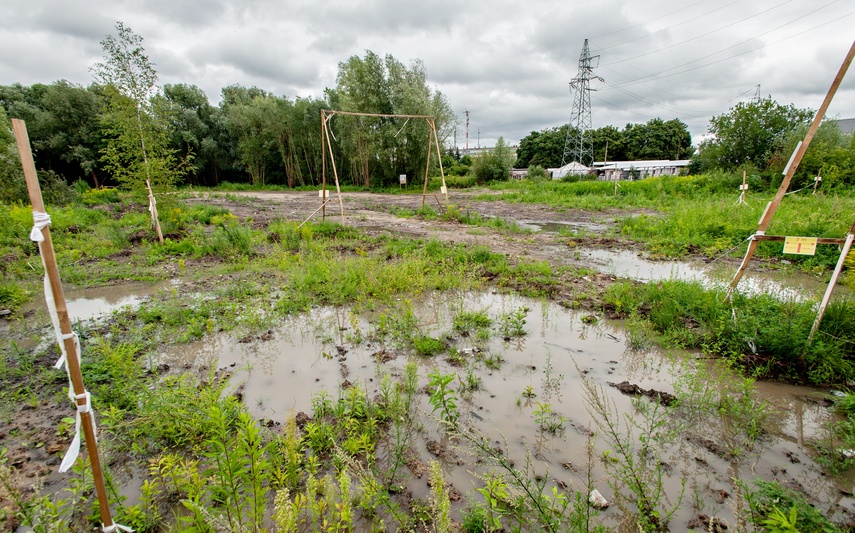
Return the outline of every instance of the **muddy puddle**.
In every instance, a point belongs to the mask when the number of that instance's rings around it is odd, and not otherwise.
[[[427,384],[430,371],[456,372],[461,381],[471,374],[481,379],[480,389],[462,395],[459,405],[462,425],[474,427],[520,467],[530,456],[535,474],[547,476],[551,483],[585,490],[584,472],[590,462],[595,486],[609,501],[615,497],[602,463],[612,451],[605,437],[595,436],[591,459],[584,452],[597,424],[586,406],[582,376],[594,383],[613,407],[625,433],[625,416],[639,417],[630,397],[608,384],[626,381],[645,389],[674,393],[675,380],[691,366],[712,364],[691,353],[627,350],[627,334],[617,322],[586,323],[592,319],[549,303],[514,296],[482,293],[433,296],[411,305],[419,321],[419,333],[448,339],[449,349],[442,355],[424,357],[371,340],[371,331],[381,312],[354,314],[345,309],[320,308],[285,321],[279,328],[257,336],[238,338],[222,335],[170,348],[158,357],[174,371],[218,369],[232,374],[232,385],[258,419],[282,422],[289,410],[311,414],[311,397],[325,391],[334,399],[342,386],[360,385],[374,398],[383,373],[399,378],[408,359],[419,365],[419,388]],[[757,383],[754,390],[770,406],[764,432],[753,450],[744,453],[738,462],[712,443],[722,442],[723,425],[714,421],[695,424],[693,433],[678,435],[662,459],[667,494],[675,503],[686,480],[683,502],[672,522],[672,531],[685,530],[688,521],[699,513],[717,516],[733,525],[732,477],[751,482],[758,477],[800,487],[823,501],[855,513],[851,478],[826,476],[814,462],[806,444],[822,435],[823,425],[831,416],[823,401],[828,391],[774,383]],[[447,480],[467,498],[480,498],[474,490],[483,484],[471,474],[489,471],[466,441],[450,442],[428,414],[432,409],[425,393],[418,398],[424,427],[411,441],[422,462],[440,460]],[[504,338],[499,333],[478,344],[473,338],[452,335],[451,319],[460,309],[488,312],[496,329],[503,315],[510,316],[525,308],[525,336]],[[544,403],[567,421],[555,434],[540,430],[536,412]],[[413,477],[409,487],[417,497],[427,495],[426,479]],[[603,522],[616,527],[619,512],[613,507],[604,512]],[[463,357],[463,366],[454,366],[447,360],[449,351],[457,349]]]
[[[142,283],[131,283],[115,286],[70,290],[64,293],[69,317],[72,324],[88,321],[97,321],[124,307],[136,307],[150,296],[165,288],[180,286],[181,281],[176,279],[171,281],[152,284]],[[43,295],[39,293],[21,309],[19,315],[24,316],[34,312],[43,314],[43,318],[31,321],[35,324],[45,324],[49,321]],[[42,338],[39,333],[15,340],[16,349],[34,349],[42,343],[53,343],[52,338]],[[0,320],[0,338],[11,336],[12,322]]]
[[[732,280],[737,267],[733,265],[720,263],[705,263],[689,261],[653,261],[645,258],[636,251],[596,249],[588,249],[571,252],[573,258],[604,273],[645,282],[669,279],[677,279],[700,282],[708,287],[726,288]],[[753,294],[772,294],[781,299],[808,300],[820,300],[827,287],[827,280],[799,272],[770,270],[761,272],[753,271],[746,272],[739,285],[739,290]],[[836,286],[834,294],[835,299],[852,296],[852,292],[843,286]]]
[[[116,286],[90,288],[67,291],[65,296],[69,317],[72,323],[79,321],[96,320],[102,318],[123,307],[136,307],[147,297],[167,287],[181,285],[179,280],[154,284],[138,283],[129,283]],[[36,300],[42,309],[44,305],[43,300]]]
[[[586,221],[582,222],[546,221],[518,220],[517,223],[522,229],[536,232],[569,234],[583,233],[599,233],[608,231],[612,228],[611,224]]]

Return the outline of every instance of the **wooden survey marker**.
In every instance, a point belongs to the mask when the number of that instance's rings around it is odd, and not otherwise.
[[[49,290],[52,294],[61,333],[62,347],[72,389],[73,396],[84,435],[98,501],[103,531],[107,533],[115,531],[119,526],[113,522],[109,506],[102,469],[97,449],[94,416],[90,406],[89,393],[85,390],[80,365],[79,346],[75,335],[72,330],[52,242],[50,228],[38,181],[25,123],[18,119],[11,119],[35,219],[40,216],[30,237],[37,237],[40,232],[39,247],[44,264],[47,281],[46,298]],[[78,458],[75,452],[71,460]],[[49,307],[52,303],[46,302]]]
[[[855,56],[855,42],[853,42],[816,115],[803,141],[799,143],[785,169],[785,176],[774,198],[767,206],[760,220],[756,233],[749,238],[749,244],[744,258],[732,281],[728,290],[728,298],[731,297],[755,252],[759,242],[763,240],[785,240],[785,237],[767,236],[765,233],[770,224],[775,213],[786,193],[791,181],[815,134],[826,113],[831,102]],[[841,256],[833,273],[809,337],[809,344],[818,329],[832,292],[843,266],[845,258],[851,248],[855,229],[854,222],[847,235],[844,239],[817,239],[818,243],[832,241],[836,244],[842,244]]]

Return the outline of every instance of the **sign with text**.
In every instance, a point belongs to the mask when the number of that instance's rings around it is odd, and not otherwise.
[[[399,181],[401,185],[403,185],[407,183],[407,179],[406,174],[401,174],[399,177]]]
[[[818,239],[814,237],[791,237],[789,236],[785,238],[783,253],[787,254],[806,255],[814,256],[816,252],[816,248]]]

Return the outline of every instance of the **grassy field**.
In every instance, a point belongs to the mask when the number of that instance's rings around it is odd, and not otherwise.
[[[836,303],[830,309],[817,340],[805,342],[815,313],[810,304],[740,294],[729,304],[721,292],[678,281],[644,284],[620,280],[590,287],[592,271],[509,256],[496,249],[390,235],[373,236],[351,227],[275,219],[263,225],[234,216],[227,208],[184,203],[180,194],[158,200],[166,242],[158,244],[143,200],[110,190],[83,192],[71,205],[48,208],[61,275],[67,285],[79,287],[184,278],[182,291],[161,291],[143,306],[119,310],[102,323],[77,326],[87,354],[83,373],[101,417],[102,439],[111,464],[137,467],[145,478],[138,501],[124,501],[112,485],[118,521],[141,531],[451,531],[452,504],[439,464],[430,464],[431,495],[405,505],[399,496],[409,436],[428,420],[453,440],[467,443],[496,467],[497,476],[478,480],[475,500],[456,505],[462,531],[605,531],[587,502],[587,492],[560,492],[530,464],[514,464],[481,438],[456,429],[459,396],[502,361],[477,359],[468,372],[430,374],[430,383],[418,383],[414,362],[399,375],[381,375],[381,394],[372,398],[360,385],[313,398],[309,423],[288,414],[280,431],[268,431],[228,389],[225,376],[162,375],[147,362],[155,350],[225,332],[236,336],[257,335],[317,305],[378,311],[375,338],[423,358],[451,352],[448,342],[423,334],[418,322],[396,303],[435,291],[496,290],[543,298],[557,298],[590,314],[624,319],[632,347],[660,346],[697,349],[723,360],[747,376],[816,384],[845,384],[855,379],[855,311],[851,302]],[[735,206],[737,187],[731,181],[702,176],[623,183],[616,198],[612,184],[591,182],[508,184],[485,191],[477,198],[615,213],[619,235],[665,257],[715,256],[737,247],[753,230],[770,192],[750,198],[751,207]],[[0,308],[12,310],[8,339],[0,343],[0,419],[9,427],[28,408],[61,418],[59,433],[68,435],[64,376],[50,368],[56,352],[50,345],[21,343],[45,331],[24,313],[28,302],[40,299],[41,266],[36,246],[27,238],[32,222],[28,206],[0,204],[0,269]],[[1,524],[27,524],[36,531],[83,530],[97,520],[86,465],[80,462],[66,492],[45,494],[23,488],[10,444],[0,454]],[[661,464],[639,466],[670,439],[662,410],[637,415],[649,423],[649,447],[639,451],[615,441],[614,478],[628,488],[621,514],[644,531],[664,531],[670,507],[654,489],[663,475]],[[759,531],[788,531],[785,526],[836,528],[823,515],[811,512],[805,496],[766,482],[744,487],[745,519]],[[853,195],[789,196],[770,230],[794,235],[843,236],[855,210]],[[492,317],[474,310],[460,310],[453,318],[454,334],[479,339],[524,336],[525,311]],[[702,404],[710,416],[728,416],[740,438],[750,443],[759,438],[760,413],[749,388]],[[825,248],[819,256],[795,261],[801,269],[825,273],[837,257]],[[35,452],[46,444],[19,427],[9,433],[10,443]],[[537,409],[542,431],[557,431],[564,422],[544,404]],[[515,225],[470,215],[467,223],[514,235]],[[417,416],[413,399],[428,390],[433,419]],[[848,469],[831,446],[822,449],[830,469]],[[835,426],[837,441],[855,441],[851,424]],[[781,255],[773,245],[760,247],[761,259]],[[430,220],[437,213],[413,212],[405,215]],[[686,394],[679,401],[697,407],[696,398]],[[51,421],[44,431],[57,432]]]

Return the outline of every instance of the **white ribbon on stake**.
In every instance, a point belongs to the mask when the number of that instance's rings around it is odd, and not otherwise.
[[[148,211],[150,212],[150,216],[152,221],[152,225],[156,226],[155,211],[156,200],[151,192],[149,192],[149,204]]]
[[[107,527],[102,524],[102,533],[113,533],[118,530],[131,533],[134,532],[134,529],[120,524],[115,523]]]
[[[59,369],[64,366],[68,377],[69,385],[69,398],[76,403],[77,409],[74,437],[70,446],[63,458],[59,470],[60,474],[66,471],[73,465],[79,455],[81,442],[81,413],[92,412],[90,395],[86,390],[80,395],[75,394],[70,372],[67,363],[67,353],[64,340],[73,339],[76,355],[80,364],[81,351],[79,339],[76,333],[62,334],[55,299],[49,279],[42,249],[44,238],[42,230],[51,224],[50,216],[46,213],[33,210],[34,225],[30,235],[31,240],[38,243],[45,273],[44,282],[44,291],[46,303],[54,330],[56,340],[62,354],[53,367]],[[93,431],[97,436],[94,414],[92,417]],[[76,401],[85,399],[85,404],[81,405]]]

